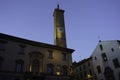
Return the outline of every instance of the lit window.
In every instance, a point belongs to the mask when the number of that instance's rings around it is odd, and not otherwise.
[[[57,75],[61,75],[61,67],[58,65],[56,68],[56,73]]]

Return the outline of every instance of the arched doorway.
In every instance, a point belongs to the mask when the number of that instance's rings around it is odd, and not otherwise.
[[[114,73],[113,71],[110,67],[106,67],[104,71],[105,80],[115,80]]]

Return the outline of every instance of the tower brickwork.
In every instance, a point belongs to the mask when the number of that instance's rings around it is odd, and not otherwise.
[[[66,48],[67,47],[66,40],[65,26],[64,19],[64,10],[60,9],[59,6],[59,4],[56,9],[55,9],[53,14],[54,18],[54,45],[55,45]]]

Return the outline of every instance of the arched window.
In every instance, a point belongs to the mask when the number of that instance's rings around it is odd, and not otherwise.
[[[32,61],[32,72],[38,73],[39,71],[39,65],[40,67],[39,62],[40,64],[39,60],[36,59]]]
[[[18,72],[22,72],[23,70],[24,61],[20,59],[18,60],[16,60],[16,64],[15,71]]]
[[[63,75],[67,75],[67,67],[68,66],[64,65],[62,67],[62,73]]]
[[[54,72],[54,65],[50,63],[51,64],[47,64],[47,71],[49,74],[53,74]]]

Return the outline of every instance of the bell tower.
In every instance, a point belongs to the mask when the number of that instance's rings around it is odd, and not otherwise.
[[[65,27],[64,18],[64,10],[60,9],[58,4],[56,9],[55,9],[53,14],[54,18],[54,45],[56,45],[62,47],[67,48],[66,39]]]

